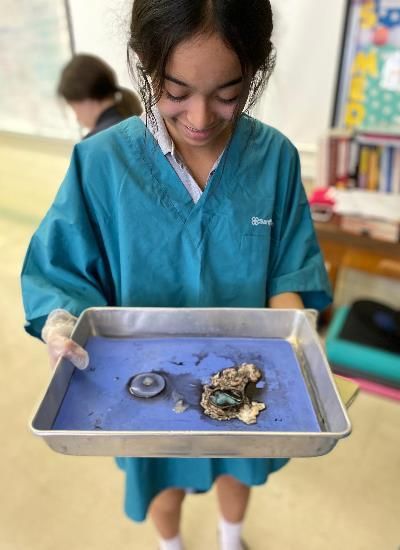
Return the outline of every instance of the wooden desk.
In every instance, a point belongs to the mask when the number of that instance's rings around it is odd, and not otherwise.
[[[328,271],[333,288],[335,289],[336,280],[340,269],[346,267],[356,269],[383,276],[400,279],[400,243],[391,243],[374,239],[368,236],[356,235],[343,231],[339,225],[339,218],[334,218],[332,221],[324,223],[320,222],[315,222],[315,226],[318,238],[327,266]]]

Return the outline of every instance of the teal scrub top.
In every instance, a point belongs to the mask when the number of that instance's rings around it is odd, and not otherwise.
[[[53,204],[31,240],[22,271],[22,287],[27,331],[38,338],[48,314],[57,307],[78,316],[86,307],[101,306],[172,307],[266,307],[270,297],[286,292],[298,292],[306,307],[324,309],[331,301],[329,284],[311,218],[307,199],[301,181],[299,155],[291,142],[278,131],[246,115],[242,115],[218,166],[198,202],[194,202],[151,134],[139,118],[133,117],[76,145],[68,171]],[[248,485],[263,483],[270,472],[280,468],[287,460],[255,459],[125,459],[117,460],[126,473],[126,512],[133,519],[140,521],[145,517],[150,500],[162,489],[173,486],[207,490],[218,475],[227,472]]]

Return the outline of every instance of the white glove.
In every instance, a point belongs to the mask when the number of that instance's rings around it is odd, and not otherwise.
[[[86,369],[89,363],[89,357],[87,352],[79,345],[70,339],[74,327],[76,323],[77,319],[67,311],[62,309],[56,309],[50,313],[43,328],[41,333],[42,339],[46,342],[50,360],[51,367],[54,368],[59,358],[64,357],[68,359],[78,368],[82,370]]]

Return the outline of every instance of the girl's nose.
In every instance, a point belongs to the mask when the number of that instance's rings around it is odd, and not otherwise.
[[[193,98],[190,107],[187,112],[187,119],[191,127],[196,130],[204,130],[212,126],[214,120],[214,116],[210,108],[207,98],[199,97],[197,98]]]

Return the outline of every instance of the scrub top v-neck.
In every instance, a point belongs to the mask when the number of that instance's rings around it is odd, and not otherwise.
[[[228,177],[235,172],[236,168],[231,160],[232,165],[226,166],[227,159],[241,153],[242,140],[238,143],[234,136],[228,144],[216,168],[212,173],[198,201],[194,202],[188,191],[183,184],[181,179],[161,150],[151,131],[145,127],[145,137],[142,143],[144,158],[150,163],[153,176],[157,181],[161,188],[164,187],[175,207],[182,212],[188,213],[202,208],[207,199],[208,195],[212,194],[216,192],[215,188],[220,186],[222,172],[229,172]],[[142,121],[135,120],[132,124],[143,124]],[[232,187],[235,182],[231,182]]]

